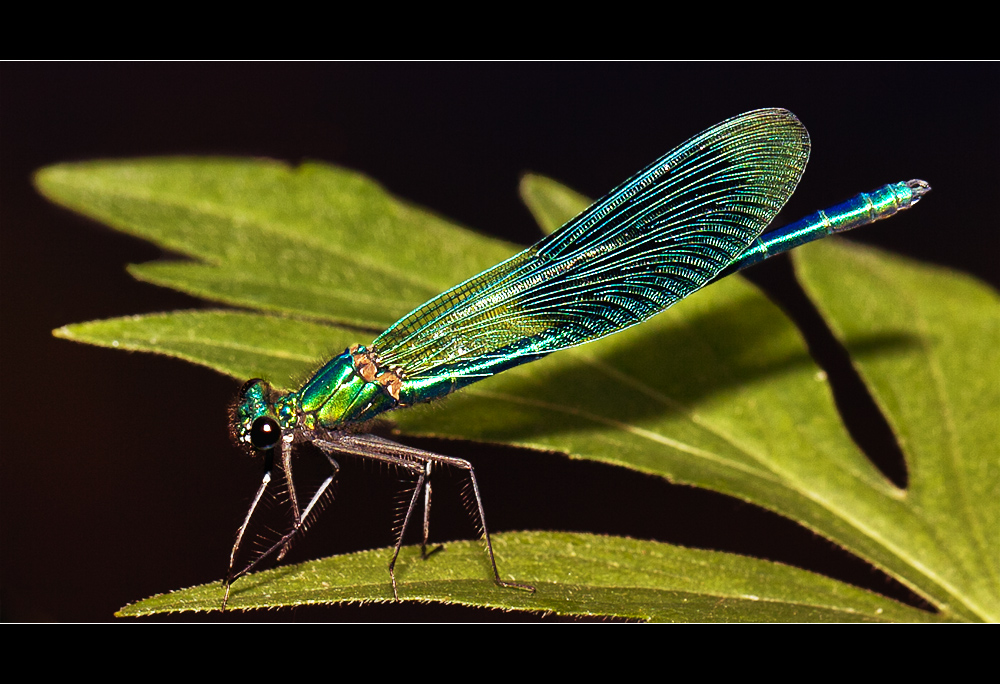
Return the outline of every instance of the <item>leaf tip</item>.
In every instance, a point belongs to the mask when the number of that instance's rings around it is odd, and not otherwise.
[[[51,191],[59,175],[62,165],[51,165],[36,170],[32,175],[32,184],[39,193],[48,198],[51,198]]]

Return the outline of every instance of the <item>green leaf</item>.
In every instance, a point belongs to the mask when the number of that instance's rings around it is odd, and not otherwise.
[[[934,616],[854,587],[788,566],[734,555],[622,538],[570,533],[522,532],[494,536],[496,557],[507,575],[536,586],[536,593],[501,588],[482,578],[491,572],[481,544],[466,541],[449,543],[443,551],[422,562],[418,547],[403,548],[396,569],[401,601],[437,601],[507,610],[519,610],[571,615],[610,616],[642,620],[673,621],[696,619],[707,621],[931,621]],[[385,567],[392,550],[384,549],[341,556],[260,572],[234,585],[228,606],[233,609],[254,609],[343,602],[393,602]],[[140,616],[166,612],[216,610],[222,595],[217,582],[150,598],[123,608],[117,616]]]
[[[910,482],[901,503],[907,522],[878,530],[884,545],[899,548],[915,571],[906,575],[929,578],[920,584],[935,587],[934,602],[947,612],[996,621],[1000,616],[1000,383],[1000,296],[971,277],[871,250],[861,250],[828,240],[804,251],[798,267],[800,278],[837,337],[843,341],[906,454]],[[865,343],[866,339],[905,339],[907,353],[885,354]]]
[[[910,478],[907,490],[897,488],[858,450],[840,421],[827,383],[791,322],[757,290],[739,278],[727,278],[644,324],[592,344],[550,356],[471,386],[432,409],[419,407],[390,414],[403,432],[510,443],[614,464],[737,497],[784,515],[853,552],[911,588],[940,611],[935,615],[911,609],[820,576],[756,560],[628,540],[521,532],[497,553],[503,574],[538,585],[537,595],[494,588],[480,547],[455,544],[400,578],[401,596],[505,608],[650,619],[801,620],[997,620],[1000,616],[998,461],[1000,399],[993,369],[1000,367],[997,295],[976,281],[828,239],[798,251],[804,285],[845,343],[903,446]],[[197,262],[157,262],[129,269],[139,277],[259,313],[208,311],[125,318],[63,327],[55,334],[91,343],[170,354],[239,377],[263,376],[281,388],[293,388],[327,356],[369,338],[423,300],[511,254],[514,247],[472,234],[392,198],[370,181],[346,171],[313,164],[294,170],[272,162],[224,160],[153,160],[67,165],[45,169],[36,179],[41,190],[55,201],[191,257]],[[241,607],[385,599],[387,550],[360,554],[257,574],[233,585]],[[545,227],[559,224],[584,200],[553,181],[529,175],[521,185],[527,204]],[[214,609],[220,596],[214,602],[192,590],[153,599],[164,610]],[[451,565],[467,551],[479,559],[467,573]],[[672,572],[675,563],[717,572]],[[370,331],[345,330],[330,324],[346,322]],[[281,253],[262,248],[280,236]],[[370,577],[349,569],[370,564]],[[295,578],[285,591],[273,584]]]

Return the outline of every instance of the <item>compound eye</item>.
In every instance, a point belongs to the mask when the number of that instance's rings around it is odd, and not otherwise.
[[[281,431],[277,422],[269,417],[263,416],[255,419],[251,427],[250,434],[250,440],[253,447],[259,450],[268,450],[273,448],[278,442],[281,436]]]

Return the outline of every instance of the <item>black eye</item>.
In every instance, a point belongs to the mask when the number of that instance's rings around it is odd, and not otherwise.
[[[258,450],[268,450],[273,448],[278,442],[281,436],[281,431],[277,422],[269,417],[264,416],[256,418],[251,426],[250,437],[251,444]]]

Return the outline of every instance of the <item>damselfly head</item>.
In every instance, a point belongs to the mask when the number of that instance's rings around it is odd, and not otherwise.
[[[256,378],[248,381],[243,385],[231,410],[230,425],[231,435],[238,445],[254,452],[270,450],[281,440],[281,428],[276,418],[273,403],[274,390],[266,381]]]

